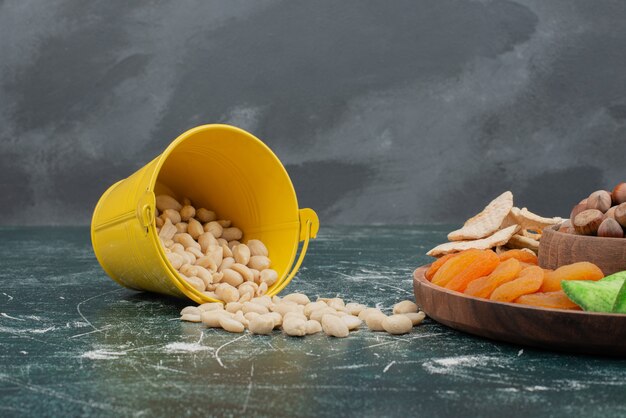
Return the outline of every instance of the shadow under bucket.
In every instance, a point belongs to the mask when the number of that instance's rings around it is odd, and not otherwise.
[[[155,224],[155,195],[168,194],[180,200],[184,197],[189,197],[197,208],[203,207],[215,211],[220,219],[229,219],[245,233],[242,242],[252,239],[260,239],[267,245],[273,268],[278,272],[279,280],[267,291],[270,296],[281,291],[294,277],[304,258],[310,238],[315,238],[319,227],[318,217],[312,209],[299,209],[296,194],[291,181],[282,163],[264,143],[246,131],[227,125],[203,125],[185,132],[169,145],[163,153],[129,177],[114,184],[102,195],[94,211],[91,226],[92,245],[100,265],[111,278],[125,287],[191,299],[198,303],[215,301],[188,284],[168,262],[158,236]],[[297,261],[298,245],[302,240],[303,244]]]

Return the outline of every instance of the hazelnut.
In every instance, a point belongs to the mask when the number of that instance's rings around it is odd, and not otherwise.
[[[620,224],[615,220],[611,218],[606,218],[601,224],[596,234],[600,237],[617,238],[624,238],[624,232]]]
[[[599,190],[592,193],[589,197],[587,203],[587,209],[596,209],[604,213],[611,207],[612,199],[611,194],[604,190]]]
[[[612,192],[612,197],[613,203],[614,205],[618,205],[626,202],[626,183],[622,182],[623,183],[620,183],[616,186],[615,187]]]
[[[614,212],[614,217],[615,219],[622,227],[626,228],[626,203],[623,203],[616,207],[616,208]]]
[[[600,225],[604,219],[604,216],[602,212],[596,209],[589,209],[579,213],[574,219],[573,225],[575,229],[579,234],[586,235],[595,235]]]
[[[568,219],[560,224],[558,230],[558,232],[561,232],[568,233],[571,228],[572,228],[572,224],[570,220]]]
[[[581,202],[572,209],[570,216],[570,221],[572,225],[573,225],[575,217],[580,213],[585,210],[587,210],[587,202],[583,203]]]
[[[615,219],[615,217],[614,213],[617,207],[618,206],[612,206],[605,214],[605,218],[610,218]]]

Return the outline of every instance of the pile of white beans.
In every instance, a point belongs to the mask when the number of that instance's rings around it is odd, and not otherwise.
[[[280,329],[288,336],[303,336],[323,332],[330,336],[342,338],[348,336],[350,331],[359,329],[364,323],[371,331],[385,331],[391,334],[404,334],[423,321],[425,314],[418,311],[417,304],[407,300],[400,302],[393,307],[393,315],[387,316],[381,310],[356,303],[346,303],[340,298],[319,298],[313,302],[304,294],[294,293],[282,297],[265,295],[278,278],[277,272],[272,269],[267,247],[260,240],[252,239],[242,244],[243,232],[228,220],[218,220],[215,212],[202,208],[196,209],[187,197],[181,202],[168,195],[158,195],[156,199],[157,212],[155,221],[159,237],[169,261],[180,277],[200,292],[211,298],[224,301],[185,307],[181,312],[181,321],[201,322],[208,327],[221,328],[229,332],[242,333],[246,329],[255,334],[269,334],[275,329]]]
[[[246,329],[255,334],[270,334],[275,329],[281,329],[286,335],[299,337],[318,333],[322,331],[329,336],[341,338],[349,336],[350,331],[358,330],[364,324],[372,331],[385,331],[390,334],[405,334],[410,332],[413,327],[420,324],[425,319],[425,314],[418,311],[417,305],[411,301],[405,300],[394,305],[392,315],[387,315],[377,308],[370,308],[360,303],[346,303],[340,298],[319,298],[313,302],[304,293],[292,293],[283,297],[275,296],[271,298],[267,295],[256,297],[244,302],[216,303],[207,303],[197,306],[188,306],[181,311],[181,321],[200,322],[211,328],[222,328],[228,332],[241,333]]]
[[[232,224],[230,220],[218,220],[215,212],[202,208],[196,209],[187,197],[181,202],[168,195],[157,195],[156,200],[157,213],[155,221],[158,234],[170,264],[178,271],[178,275],[190,285],[210,298],[221,300],[227,303],[236,301],[243,302],[250,301],[255,297],[265,295],[269,287],[277,281],[278,273],[272,269],[267,248],[260,240],[254,239],[248,240],[245,244],[239,241],[243,238],[243,232]]]

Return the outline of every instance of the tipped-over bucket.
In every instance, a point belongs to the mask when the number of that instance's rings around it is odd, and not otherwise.
[[[109,276],[124,287],[189,298],[198,303],[215,301],[193,287],[181,278],[167,260],[155,227],[155,195],[168,194],[180,199],[188,196],[196,206],[214,210],[221,219],[229,219],[245,233],[242,242],[252,239],[260,239],[267,245],[273,268],[278,272],[279,280],[267,291],[270,296],[281,291],[295,275],[303,260],[310,238],[315,238],[320,225],[317,216],[312,209],[299,209],[296,194],[287,172],[275,154],[261,141],[246,131],[227,125],[203,125],[183,133],[159,156],[129,177],[113,185],[102,195],[94,211],[91,227],[92,244],[98,261]],[[303,244],[297,261],[296,257],[301,240]]]

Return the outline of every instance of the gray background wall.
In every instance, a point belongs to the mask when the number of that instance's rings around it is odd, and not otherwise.
[[[303,205],[317,209],[324,223],[410,223],[459,221],[505,189],[514,190],[516,202],[547,215],[568,214],[572,204],[596,188],[609,187],[626,176],[626,1],[580,0],[461,1],[457,0],[329,1],[266,0],[242,1],[0,1],[0,224],[86,224],[99,195],[114,181],[127,176],[155,156],[178,134],[198,124],[217,122],[239,125],[263,139],[287,165]]]

